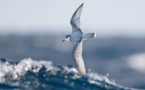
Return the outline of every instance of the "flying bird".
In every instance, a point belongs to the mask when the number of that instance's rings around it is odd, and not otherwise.
[[[72,27],[72,34],[68,35],[66,35],[66,36],[63,40],[62,42],[66,41],[70,41],[73,42],[73,53],[72,51],[73,59],[74,59],[77,66],[80,72],[85,76],[86,76],[86,72],[83,58],[82,57],[82,48],[83,40],[87,40],[89,38],[94,38],[96,37],[96,33],[84,33],[81,28],[80,18],[83,6],[83,2],[74,13],[71,19],[70,23]]]

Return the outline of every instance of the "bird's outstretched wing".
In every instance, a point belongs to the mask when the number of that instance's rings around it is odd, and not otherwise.
[[[81,15],[83,5],[82,3],[74,13],[72,17],[70,22],[72,26],[73,32],[79,30],[82,32],[81,29],[80,17]]]
[[[86,76],[86,72],[84,62],[82,56],[82,41],[80,42],[74,42],[73,45],[74,43],[73,53],[73,57],[78,68],[81,73],[85,76]]]

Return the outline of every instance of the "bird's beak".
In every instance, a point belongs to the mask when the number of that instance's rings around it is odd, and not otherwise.
[[[64,39],[61,41],[64,42],[66,40]]]

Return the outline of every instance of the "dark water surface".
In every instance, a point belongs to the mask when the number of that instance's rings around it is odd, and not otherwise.
[[[21,60],[23,61],[17,62],[11,62],[4,59],[1,59],[0,62],[0,89],[3,90],[7,89],[26,90],[41,90],[39,89],[46,90],[44,89],[49,90],[107,90],[105,89],[120,90],[129,89],[117,84],[112,80],[111,80],[106,76],[100,75],[94,72],[89,71],[87,74],[88,77],[85,77],[81,75],[79,71],[75,68],[71,66],[56,66],[50,61],[46,61],[42,60],[38,61],[33,60],[30,58],[26,59]]]
[[[52,36],[45,35],[41,36],[20,36],[10,35],[8,36],[0,36],[0,90],[10,89],[23,90],[41,90],[39,89],[46,90],[84,90],[104,90],[108,89],[111,90],[133,89],[133,88],[138,89],[145,89],[145,69],[144,65],[145,61],[145,38],[101,38],[99,37],[95,39],[91,39],[83,42],[83,56],[86,67],[88,77],[82,76],[76,67],[75,63],[72,57],[72,43],[68,42],[61,43],[63,36],[56,37]]]

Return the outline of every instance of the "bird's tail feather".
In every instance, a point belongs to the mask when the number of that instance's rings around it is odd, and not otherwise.
[[[85,40],[89,38],[96,38],[96,33],[88,33],[84,35],[83,38]]]

